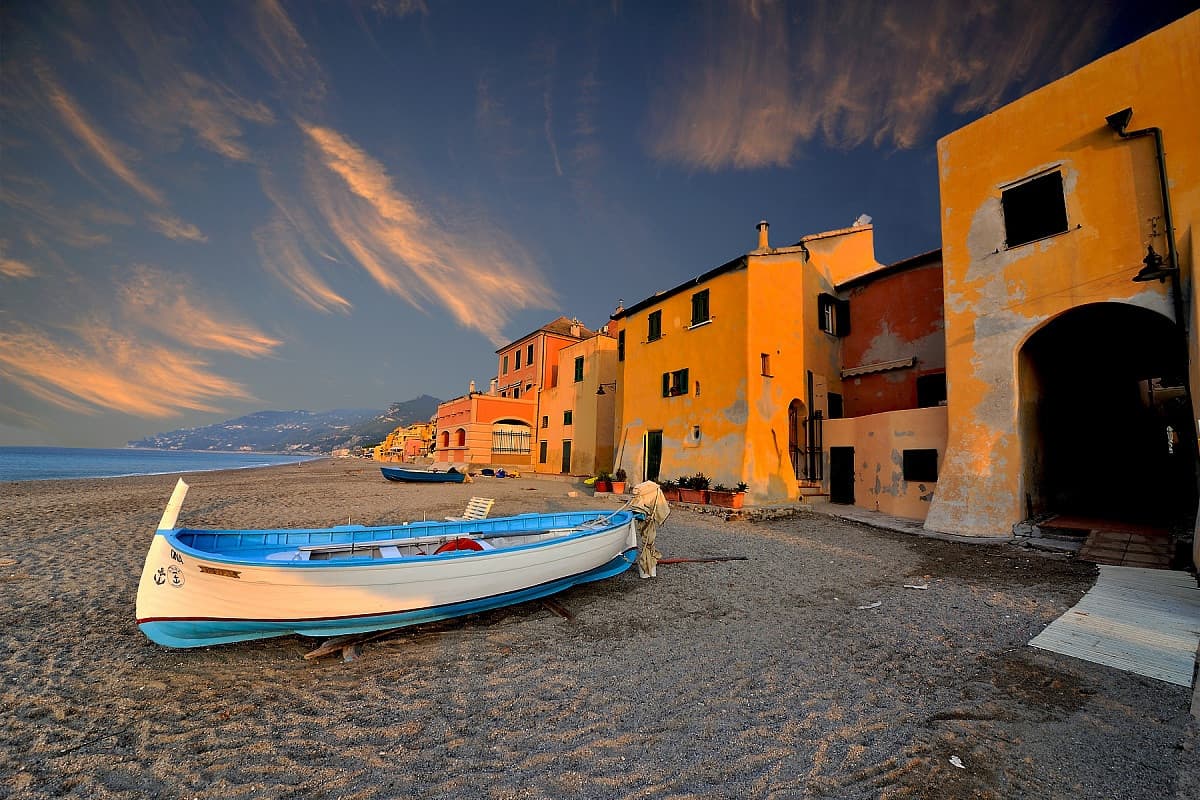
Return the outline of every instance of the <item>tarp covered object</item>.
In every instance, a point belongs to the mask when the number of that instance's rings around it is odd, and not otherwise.
[[[656,577],[657,560],[663,556],[654,546],[658,527],[666,522],[671,510],[668,502],[657,484],[652,481],[645,481],[633,487],[633,498],[631,509],[641,515],[636,524],[640,542],[637,564],[642,578]]]

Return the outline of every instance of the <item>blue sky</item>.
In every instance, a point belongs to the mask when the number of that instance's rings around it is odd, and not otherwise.
[[[885,264],[939,246],[936,138],[1184,14],[1193,3],[904,2],[445,2],[414,0],[343,2],[7,2],[0,9],[0,444],[111,446],[160,431],[211,423],[260,409],[380,408],[425,392],[448,399],[495,375],[495,348],[564,313],[598,328],[622,298],[628,305],[755,247],[757,221],[768,219],[774,245],[873,217],[878,261]]]

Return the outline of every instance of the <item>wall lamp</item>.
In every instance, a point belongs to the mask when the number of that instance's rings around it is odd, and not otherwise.
[[[618,382],[600,383],[596,392],[596,396],[603,396],[607,394],[604,387],[607,386],[611,387],[614,393]]]

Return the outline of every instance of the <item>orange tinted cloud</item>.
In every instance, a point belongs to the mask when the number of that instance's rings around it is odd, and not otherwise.
[[[39,75],[47,101],[58,113],[62,121],[105,167],[144,198],[157,205],[164,205],[165,201],[159,192],[141,179],[129,165],[120,151],[125,149],[118,146],[107,138],[90,120],[74,100],[56,82],[44,68]]]
[[[156,330],[184,344],[204,349],[229,353],[249,358],[268,355],[283,343],[249,324],[205,308],[193,300],[189,284],[150,267],[142,266],[135,269],[133,279],[119,289],[125,317]]]
[[[34,277],[35,272],[31,267],[23,262],[6,255],[7,245],[6,241],[0,239],[0,276],[8,278],[15,278],[17,279]]]
[[[352,308],[352,303],[332,289],[312,266],[305,255],[301,241],[296,230],[283,214],[277,214],[270,222],[255,231],[254,236],[261,262],[265,268],[299,299],[314,310],[325,312],[334,311],[348,313]]]
[[[201,242],[207,242],[207,237],[196,226],[186,222],[172,215],[166,214],[148,214],[147,219],[158,232],[171,239]]]
[[[1062,4],[1028,0],[997,4],[939,0],[919,6],[821,0],[799,7],[776,0],[734,0],[712,15],[697,15],[710,24],[689,45],[689,52],[703,54],[703,61],[664,78],[651,123],[650,149],[656,157],[702,169],[755,168],[790,164],[802,143],[818,139],[831,146],[848,149],[860,146],[911,148],[930,137],[938,112],[948,109],[961,113],[992,109],[1031,76],[1057,77],[1082,62],[1102,32],[1107,12],[1100,6],[1079,6],[1076,13]]]
[[[183,411],[220,412],[220,401],[254,399],[242,386],[212,373],[205,362],[180,351],[141,342],[105,326],[91,323],[77,330],[75,340],[68,344],[55,340],[43,332],[25,327],[0,332],[0,375],[38,399],[75,413],[95,414],[105,409],[137,416],[165,418]]]
[[[342,245],[381,287],[421,309],[433,304],[449,312],[460,325],[477,330],[499,345],[506,341],[501,330],[514,310],[529,307],[548,308],[554,301],[553,295],[526,255],[500,232],[477,222],[470,231],[452,230],[395,188],[384,167],[339,133],[331,129],[301,123],[324,170],[314,171],[311,193],[323,217]]]

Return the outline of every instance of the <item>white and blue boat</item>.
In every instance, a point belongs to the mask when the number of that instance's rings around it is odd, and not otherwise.
[[[390,629],[469,614],[548,596],[574,585],[618,575],[633,565],[637,549],[635,514],[630,510],[551,513],[457,522],[424,522],[378,527],[351,525],[317,529],[212,530],[175,527],[188,485],[180,479],[152,541],[139,584],[136,607],[137,625],[151,641],[172,648],[196,647],[293,634],[322,637]]]

